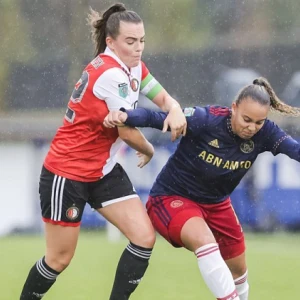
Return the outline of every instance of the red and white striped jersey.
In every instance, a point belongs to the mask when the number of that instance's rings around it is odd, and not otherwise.
[[[153,77],[143,62],[140,62],[138,66],[130,69],[108,48],[101,54],[91,61],[84,70],[81,77],[77,82],[70,98],[62,126],[58,130],[50,146],[50,149],[44,161],[44,166],[50,171],[58,175],[74,180],[86,182],[90,182],[98,180],[111,171],[116,163],[116,154],[124,142],[118,136],[118,132],[117,128],[107,128],[103,126],[103,120],[110,110],[117,110],[122,107],[127,108],[135,108],[137,104],[140,92],[150,99],[154,98],[162,88],[160,84]]]

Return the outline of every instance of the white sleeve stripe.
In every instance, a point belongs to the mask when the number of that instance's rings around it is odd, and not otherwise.
[[[158,84],[158,81],[154,78],[152,78],[149,82],[141,91],[142,94],[147,95],[151,90],[153,88]]]

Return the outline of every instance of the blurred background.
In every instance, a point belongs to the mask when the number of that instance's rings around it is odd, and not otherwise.
[[[93,58],[94,50],[86,20],[90,6],[99,11],[106,9],[113,1],[82,0],[78,1],[42,0],[0,0],[0,170],[0,235],[16,231],[37,231],[41,230],[38,197],[38,179],[41,166],[51,140],[62,120],[70,94],[84,67]],[[229,0],[225,1],[197,0],[131,1],[123,1],[127,7],[138,12],[144,20],[146,32],[146,45],[144,60],[151,72],[162,84],[183,106],[214,104],[230,105],[239,89],[253,81],[258,75],[268,78],[277,94],[288,104],[300,106],[300,20],[298,16],[300,5],[298,0],[283,1],[277,0],[255,1]],[[293,230],[300,229],[300,168],[298,163],[280,155],[275,158],[270,154],[263,154],[259,159],[232,197],[240,221],[249,229],[263,231],[282,229]],[[136,168],[137,159],[129,148],[120,153],[120,158],[144,201],[156,175],[176,146],[169,141],[169,136],[154,130],[144,130],[145,134],[156,146],[156,154],[152,162],[142,171]],[[275,114],[269,116],[296,139],[300,137],[300,123],[298,118],[284,117]],[[87,208],[82,226],[92,227],[106,224],[103,220]],[[141,99],[140,106],[153,107],[149,101]]]
[[[38,189],[39,173],[50,142],[62,120],[72,90],[86,64],[93,58],[94,50],[86,20],[90,7],[101,12],[115,1],[77,0],[0,0],[0,229],[0,236],[7,237],[0,240],[3,251],[1,265],[13,261],[9,255],[23,246],[27,259],[18,282],[20,287],[31,263],[28,255],[33,255],[42,239],[38,234],[38,241],[26,238],[31,233],[42,233],[43,229],[40,214]],[[300,4],[299,0],[254,0],[250,1],[234,0],[123,0],[126,7],[138,12],[144,20],[146,32],[146,45],[144,60],[153,75],[183,107],[210,104],[230,105],[240,88],[250,83],[259,75],[268,79],[279,97],[288,104],[300,107]],[[286,275],[273,284],[269,274],[269,282],[264,281],[261,264],[273,253],[271,265],[278,255],[288,254],[291,259],[289,266],[285,256],[277,260],[292,269],[299,250],[295,245],[295,237],[299,243],[300,217],[300,164],[283,155],[273,156],[268,153],[262,154],[231,197],[237,214],[246,231],[267,233],[262,240],[255,235],[250,235],[250,260],[253,268],[257,262],[259,271],[253,272],[257,281],[255,299],[295,299],[296,291]],[[155,157],[142,171],[138,169],[134,151],[125,147],[120,153],[120,160],[133,182],[143,201],[146,201],[148,192],[162,166],[176,147],[176,143],[170,143],[170,135],[153,130],[143,130],[145,134],[156,147]],[[300,140],[300,119],[272,114],[269,117],[296,139]],[[105,227],[106,222],[87,206],[83,218],[82,226],[91,232]],[[268,243],[268,237],[280,231],[285,236]],[[289,286],[290,298],[285,294],[281,297],[278,290],[282,287]],[[260,247],[261,243],[268,244],[264,259],[257,261],[257,257],[264,257]],[[139,106],[154,107],[141,97]],[[16,294],[8,293],[0,299],[16,299]],[[16,273],[11,273],[12,287],[16,282]],[[266,285],[277,294],[273,297],[267,292]],[[150,294],[136,299],[153,299]],[[292,239],[287,238],[289,232],[295,233]],[[110,239],[118,239],[120,235],[116,233]],[[5,239],[17,235],[16,241]],[[176,299],[176,294],[172,297],[163,299]],[[54,296],[48,299],[62,299]],[[191,296],[183,299],[196,299]]]

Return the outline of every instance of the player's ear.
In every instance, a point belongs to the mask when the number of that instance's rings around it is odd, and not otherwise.
[[[114,49],[114,42],[113,44],[114,40],[111,38],[113,37],[107,36],[106,39],[106,44],[110,49],[111,50],[113,51]]]
[[[236,102],[233,102],[231,106],[232,112],[233,113],[235,113],[237,106]]]

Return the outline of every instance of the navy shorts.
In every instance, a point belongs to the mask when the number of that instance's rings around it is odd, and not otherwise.
[[[93,209],[98,209],[114,203],[133,198],[138,196],[127,174],[120,164],[116,164],[110,173],[97,181],[93,182],[81,182],[65,178],[54,174],[48,170],[43,166],[40,177],[39,189],[40,197],[40,202],[43,220],[50,223],[66,226],[79,226],[86,203],[88,203]]]

